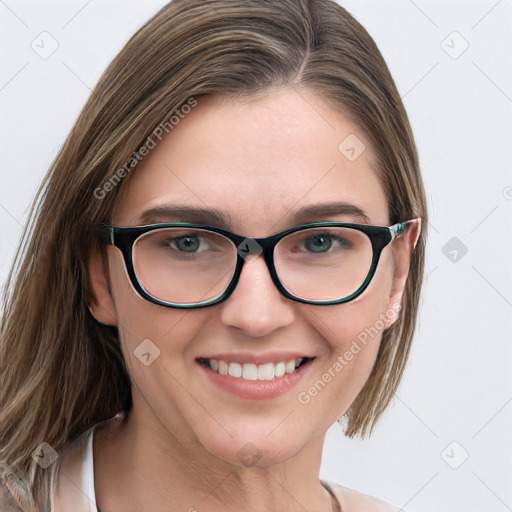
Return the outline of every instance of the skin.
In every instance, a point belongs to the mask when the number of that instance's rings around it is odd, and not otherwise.
[[[308,389],[346,351],[357,336],[401,300],[411,254],[419,233],[419,221],[384,249],[376,274],[368,289],[358,299],[342,305],[314,306],[293,302],[277,292],[261,256],[245,266],[237,287],[228,300],[215,306],[186,311],[158,306],[143,300],[132,290],[119,249],[108,246],[106,263],[97,251],[90,255],[89,267],[94,296],[92,309],[97,321],[119,327],[123,352],[133,382],[133,409],[126,424],[112,437],[99,431],[95,440],[96,501],[105,512],[149,510],[200,511],[332,511],[334,504],[318,478],[325,432],[349,407],[366,381],[377,356],[381,333],[370,341],[325,388],[306,405],[298,402],[297,393]],[[300,223],[292,217],[297,208],[334,201],[344,201],[361,207],[371,224],[389,226],[388,207],[384,191],[370,166],[371,152],[360,129],[347,117],[329,107],[313,92],[284,88],[256,98],[200,98],[199,103],[139,165],[127,184],[111,220],[114,226],[139,226],[141,213],[156,206],[176,204],[217,209],[232,215],[234,222],[224,227],[244,236],[263,237]],[[296,351],[315,356],[312,366],[297,387],[276,399],[260,401],[242,399],[207,383],[194,360],[205,353],[258,353]],[[341,141],[354,132],[368,147],[355,161],[350,161],[337,149]],[[162,351],[150,366],[144,366],[133,354],[137,346],[148,338]],[[255,466],[245,467],[236,455],[249,441],[263,455]],[[350,214],[302,219],[308,221],[361,221]]]

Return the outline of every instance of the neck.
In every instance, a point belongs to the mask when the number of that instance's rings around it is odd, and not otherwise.
[[[234,465],[211,454],[194,439],[178,439],[161,425],[155,429],[155,424],[139,421],[136,412],[132,411],[127,420],[112,432],[107,428],[96,430],[94,449],[96,498],[98,509],[104,512],[137,512],[142,509],[156,511],[212,512],[222,510],[226,512],[234,511],[267,512],[273,510],[283,512],[315,511],[330,512],[337,509],[333,505],[333,499],[319,481],[319,473],[324,436],[315,438],[292,457],[283,462],[265,466],[252,466]]]

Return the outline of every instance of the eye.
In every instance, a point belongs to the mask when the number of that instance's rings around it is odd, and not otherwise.
[[[334,233],[316,233],[307,237],[304,242],[304,246],[307,251],[314,253],[326,253],[333,249],[349,249],[353,245],[347,239]]]
[[[321,252],[325,252],[329,250],[332,245],[332,237],[327,234],[317,234],[307,237],[305,244],[306,249],[312,252],[320,253]]]
[[[169,240],[169,245],[174,248],[182,252],[191,253],[199,252],[199,249],[205,245],[207,245],[204,241],[204,239],[198,235],[192,234],[188,234],[183,236],[173,238]]]
[[[206,251],[211,247],[207,242],[203,236],[192,234],[187,234],[180,236],[174,237],[170,237],[163,240],[163,245],[177,251],[192,254]]]

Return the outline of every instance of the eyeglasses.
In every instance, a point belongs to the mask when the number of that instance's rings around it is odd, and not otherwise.
[[[190,223],[166,223],[134,227],[94,226],[103,240],[121,250],[131,283],[140,296],[152,303],[171,308],[199,308],[217,304],[227,299],[234,290],[239,280],[244,263],[249,263],[262,253],[276,288],[286,297],[298,302],[316,305],[329,305],[345,303],[356,298],[367,288],[375,273],[382,250],[395,238],[404,232],[414,219],[388,227],[352,223],[316,222],[293,227],[264,238],[247,238],[220,228]]]

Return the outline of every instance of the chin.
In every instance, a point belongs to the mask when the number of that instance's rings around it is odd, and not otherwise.
[[[267,467],[282,463],[291,458],[305,446],[307,442],[301,442],[292,438],[274,433],[269,436],[267,432],[255,432],[250,435],[241,435],[235,432],[232,437],[223,436],[222,439],[211,438],[204,440],[198,439],[207,451],[230,464],[241,467]]]

